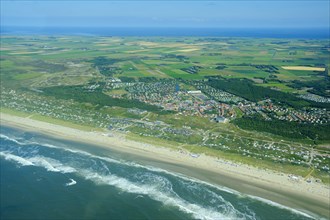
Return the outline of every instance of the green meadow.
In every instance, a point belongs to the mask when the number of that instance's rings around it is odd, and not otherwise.
[[[17,80],[22,82],[34,80],[38,77],[43,80],[52,82],[51,78],[57,77],[56,83],[66,84],[67,79],[66,75],[78,75],[73,71],[77,70],[84,78],[88,75],[100,76],[97,69],[91,70],[92,60],[98,57],[104,57],[114,61],[111,66],[119,70],[110,75],[116,77],[121,76],[135,78],[146,77],[186,79],[187,80],[202,79],[206,76],[220,76],[226,78],[244,78],[255,80],[260,86],[269,87],[274,87],[285,92],[292,92],[305,93],[289,86],[294,80],[307,81],[324,80],[329,74],[329,51],[326,40],[272,39],[232,38],[164,38],[150,37],[146,38],[132,37],[100,37],[62,36],[52,37],[40,36],[36,37],[30,36],[1,36],[1,63],[2,75],[7,75],[10,71],[11,77],[2,76],[6,79]],[[300,66],[325,67],[324,72],[293,70],[284,70],[281,66]],[[69,80],[69,84],[85,83],[89,80],[75,76],[77,80]],[[201,67],[196,73],[190,73],[183,70],[195,66]],[[269,71],[266,66],[276,68],[276,71]],[[257,65],[265,65],[258,69]]]

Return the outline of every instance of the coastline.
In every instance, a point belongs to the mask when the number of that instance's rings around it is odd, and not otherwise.
[[[127,154],[139,157],[142,160],[149,164],[164,166],[171,171],[179,172],[185,175],[194,177],[201,180],[231,188],[237,191],[251,195],[261,197],[298,210],[304,210],[318,214],[325,217],[330,218],[330,214],[328,208],[330,205],[330,191],[329,186],[317,182],[308,183],[301,179],[297,182],[289,178],[288,175],[268,170],[263,170],[247,165],[237,164],[227,161],[204,155],[197,156],[178,150],[153,146],[149,144],[141,143],[125,139],[124,137],[109,137],[106,133],[98,132],[88,132],[36,120],[0,113],[0,125],[2,125],[19,128],[25,130],[29,129],[55,138],[64,139],[76,142],[80,142]]]

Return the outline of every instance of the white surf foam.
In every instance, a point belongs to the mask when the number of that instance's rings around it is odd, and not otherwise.
[[[66,173],[71,173],[76,172],[78,171],[74,168],[70,166],[64,165],[59,161],[51,158],[40,156],[36,156],[29,159],[33,162],[34,162],[35,165],[46,168],[48,171]]]
[[[312,216],[301,211],[273,202],[269,200],[254,196],[248,195],[243,194],[237,191],[227,187],[216,185],[191,177],[189,177],[179,173],[173,172],[168,171],[161,168],[158,168],[150,166],[141,165],[137,163],[125,161],[123,160],[118,160],[107,157],[98,156],[84,151],[68,149],[64,149],[73,153],[77,153],[94,158],[113,163],[145,169],[149,171],[161,173],[165,173],[172,176],[179,178],[180,178],[191,183],[197,183],[209,186],[209,187],[214,188],[218,190],[244,197],[245,196],[256,199],[260,201],[279,208],[285,209],[297,214],[302,215],[306,217],[313,218]],[[253,212],[251,217],[252,219],[255,217]]]
[[[173,172],[168,171],[163,169],[150,166],[143,165],[137,164],[139,163],[130,162],[123,160],[118,160],[108,157],[99,156],[83,151],[79,150],[75,150],[66,148],[62,148],[54,146],[55,145],[41,144],[44,146],[53,148],[62,149],[69,152],[76,153],[83,155],[88,156],[92,158],[99,159],[108,162],[128,166],[139,168],[141,168],[149,171],[161,173],[165,173],[169,175],[183,179],[190,182],[194,182],[206,185],[217,189],[221,191],[224,191],[228,193],[239,195],[241,195],[241,193],[235,190],[231,189],[227,187],[215,185],[209,183],[192,177],[189,177],[179,173]]]
[[[21,142],[16,139],[10,137],[3,134],[0,134],[0,138],[2,138],[9,141],[15,142],[17,144],[21,145],[25,145],[25,143],[23,142]]]
[[[55,168],[52,164],[45,159],[44,158],[44,157],[37,156],[35,157],[29,158],[28,160],[32,162],[35,166],[42,167],[49,171],[54,172],[60,172],[60,170]]]
[[[66,183],[66,186],[71,186],[76,184],[77,183],[74,179],[70,179],[70,182]]]
[[[72,167],[64,165],[59,161],[54,159],[41,156],[27,157],[23,157],[12,154],[9,152],[0,152],[0,156],[9,161],[13,161],[19,163],[20,165],[27,166],[36,166],[45,168],[48,171],[54,172],[69,173],[76,172],[76,169]]]
[[[132,182],[124,178],[113,175],[101,175],[90,170],[81,169],[78,173],[88,180],[90,180],[98,184],[104,184],[113,186],[122,190],[126,192],[141,195],[146,195],[155,200],[167,205],[175,207],[184,212],[190,214],[196,219],[244,219],[244,216],[239,216],[237,210],[230,208],[228,212],[225,215],[211,208],[203,207],[197,204],[190,203],[179,197],[174,195],[170,192],[164,192],[161,188],[154,185],[137,183]]]
[[[178,173],[172,171],[168,171],[164,169],[145,165],[137,164],[139,163],[130,162],[122,160],[117,160],[112,158],[99,156],[88,153],[88,152],[65,149],[67,150],[74,153],[78,153],[94,158],[109,162],[138,168],[141,168],[152,172],[163,173],[170,175],[174,177],[180,178],[186,181],[193,182],[206,185],[210,187],[218,189],[218,190],[233,194],[240,195],[241,195],[241,193],[235,190],[231,189],[227,187],[215,185],[201,180]]]
[[[23,166],[34,166],[34,164],[30,161],[29,160],[12,154],[8,152],[0,152],[0,155],[2,158],[3,156],[5,160],[17,162],[19,164]]]
[[[239,192],[229,188],[211,184],[201,180],[189,177],[179,173],[172,172],[159,168],[141,165],[133,162],[129,162],[122,160],[118,160],[107,157],[98,156],[84,151],[60,147],[45,143],[30,142],[29,144],[36,144],[51,148],[61,149],[62,150],[83,155],[112,163],[141,168],[154,172],[163,173],[182,179],[191,183],[198,183],[223,191],[241,196],[247,196],[276,207],[292,211],[294,213],[302,215],[306,217],[313,218],[312,216],[302,212],[259,197],[249,195],[245,195]],[[144,186],[140,187],[125,179],[113,175],[103,176],[103,177],[96,173],[92,174],[88,170],[86,179],[90,179],[98,183],[103,183],[115,186],[125,191],[132,193],[144,194],[148,195],[152,198],[155,197],[155,199],[165,203],[176,204],[181,210],[194,215],[194,217],[200,216],[198,218],[205,219],[195,211],[200,209],[210,214],[215,213],[217,216],[219,213],[215,211],[205,210],[197,205],[191,204],[186,204],[187,202],[183,200],[179,200],[169,197],[168,195],[162,194],[157,195],[158,191],[154,192],[149,190]],[[39,156],[29,158],[25,158],[14,155],[7,152],[0,152],[0,156],[4,157],[7,160],[14,161],[24,166],[36,166],[43,167],[49,171],[66,173],[79,172],[74,168],[69,166],[65,166],[56,160]],[[28,144],[17,140],[0,133],[0,137],[14,142],[20,145],[24,145]],[[232,217],[237,218],[237,213],[229,213],[229,217],[220,215],[224,218],[228,218]],[[230,207],[229,210],[235,210],[234,207]],[[248,216],[253,218],[255,216]],[[218,219],[218,217],[214,216]]]
[[[95,155],[92,154],[85,151],[84,151],[73,149],[68,148],[60,147],[53,145],[45,143],[36,143],[42,146],[55,149],[60,149],[69,152],[86,156],[93,158],[99,159],[105,161],[112,163],[121,164],[125,164],[126,162],[119,160],[113,159],[109,157],[103,157]]]
[[[219,190],[234,194],[241,194],[239,192],[229,188],[221,186],[211,184],[201,180],[186,176],[182,174],[174,172],[171,172],[163,169],[150,166],[142,165],[137,163],[125,161],[126,160],[119,160],[108,157],[98,156],[85,151],[67,148],[61,147],[46,143],[32,142],[20,142],[15,139],[14,139],[2,134],[0,134],[0,137],[2,137],[5,139],[12,141],[21,145],[31,144],[35,144],[50,148],[56,149],[60,149],[68,152],[81,154],[82,155],[102,160],[107,162],[114,163],[122,165],[145,169],[154,172],[158,172],[165,173],[172,176],[181,178],[187,181],[199,183],[207,185],[211,187],[217,188]]]
[[[66,148],[62,148],[51,144],[43,143],[33,142],[35,143],[42,146],[50,148],[59,149],[64,149]]]
[[[232,194],[238,195],[243,197],[246,196],[253,198],[273,206],[291,211],[294,213],[305,216],[306,217],[313,218],[312,216],[305,213],[301,211],[293,209],[265,199],[258,197],[243,194],[235,190],[231,189],[227,187],[215,185],[201,180],[186,176],[182,174],[174,172],[172,172],[159,168],[148,166],[141,165],[133,162],[129,162],[122,160],[118,160],[107,157],[98,156],[84,151],[68,149],[64,149],[64,150],[69,151],[73,153],[77,153],[94,158],[113,163],[145,169],[149,171],[161,173],[165,173],[172,176],[183,179],[184,180],[190,182],[187,184],[192,183],[197,183],[209,186],[209,187]],[[252,219],[256,218],[255,217],[254,213],[248,217]],[[47,145],[47,147],[53,147],[60,148],[55,146],[50,145]],[[103,164],[106,169],[110,172],[108,168],[107,168],[105,164]],[[134,191],[131,193],[139,193]],[[229,208],[234,210],[234,207]],[[129,187],[130,191],[132,188]]]
[[[282,209],[284,209],[296,214],[300,215],[313,219],[315,219],[316,218],[302,211],[297,210],[280,204],[263,198],[255,196],[250,195],[246,195],[251,198],[262,202],[272,206],[275,207]]]

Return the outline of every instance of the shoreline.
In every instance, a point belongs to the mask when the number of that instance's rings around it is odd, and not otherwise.
[[[288,175],[269,170],[263,170],[248,165],[238,164],[228,161],[204,155],[203,154],[198,156],[177,150],[163,147],[158,147],[147,144],[125,139],[124,137],[109,137],[105,132],[88,132],[62,126],[41,121],[0,113],[0,125],[8,126],[25,130],[31,130],[58,139],[62,139],[84,143],[137,157],[146,164],[163,167],[168,170],[183,174],[187,176],[191,176],[197,179],[233,189],[242,193],[266,199],[307,213],[313,215],[312,213],[330,218],[330,214],[328,208],[330,205],[330,190],[329,186],[317,182],[308,183],[300,178],[297,182],[289,178]]]

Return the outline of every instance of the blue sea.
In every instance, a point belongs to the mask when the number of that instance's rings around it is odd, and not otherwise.
[[[143,164],[139,160],[135,161],[132,156],[87,145],[53,138],[32,132],[24,131],[2,126],[0,137],[1,188],[0,219],[158,219],[300,219],[314,219],[311,215],[257,197],[249,196],[226,187],[209,183],[158,167]]]
[[[263,38],[289,38],[312,39],[329,39],[330,33],[328,28],[171,28],[143,27],[139,28],[135,27],[130,28],[128,27],[45,27],[25,27],[1,26],[0,33],[3,35],[67,35],[90,36],[124,36],[145,37],[150,36],[173,37],[240,37]]]

